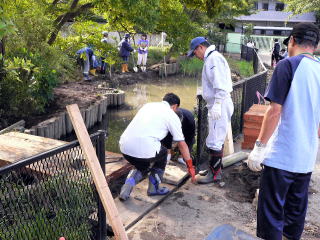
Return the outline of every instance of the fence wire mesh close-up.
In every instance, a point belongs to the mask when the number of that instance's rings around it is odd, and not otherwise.
[[[101,204],[90,172],[85,162],[84,156],[78,141],[75,141],[47,152],[21,161],[11,165],[0,168],[0,184],[1,188],[0,199],[0,240],[53,240],[58,239],[63,236],[67,239],[80,240],[100,239],[105,233],[106,225],[105,214]],[[97,152],[98,158],[104,160],[104,143],[105,139],[104,132],[100,132],[91,136],[92,142]]]

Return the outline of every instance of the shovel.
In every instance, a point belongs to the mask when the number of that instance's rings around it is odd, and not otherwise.
[[[132,54],[133,68],[134,72],[138,72],[138,68],[136,67],[135,62],[134,53]]]

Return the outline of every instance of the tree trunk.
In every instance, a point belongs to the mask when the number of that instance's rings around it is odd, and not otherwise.
[[[94,7],[94,5],[93,3],[89,3],[82,5],[75,10],[76,7],[79,1],[80,0],[74,0],[72,3],[68,12],[60,16],[59,15],[55,21],[54,21],[56,24],[53,31],[50,36],[48,42],[49,45],[52,45],[55,41],[60,31],[65,23],[72,20],[76,17],[87,11],[89,9]]]
[[[4,39],[3,39],[1,40],[0,41],[0,52],[1,56],[0,63],[0,82],[3,79],[4,75],[4,60],[5,52]]]

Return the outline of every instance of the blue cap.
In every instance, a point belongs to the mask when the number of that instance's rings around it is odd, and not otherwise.
[[[126,33],[125,36],[126,40],[127,39],[131,37],[129,33]]]
[[[206,38],[202,37],[197,37],[193,39],[192,39],[190,43],[190,50],[188,52],[187,56],[189,57],[193,57],[194,55],[194,50],[202,43],[207,41]]]

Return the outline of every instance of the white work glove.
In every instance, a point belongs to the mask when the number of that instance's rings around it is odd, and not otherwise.
[[[210,114],[213,119],[215,120],[219,120],[221,117],[221,100],[215,100],[214,104],[210,110]]]
[[[259,146],[255,145],[253,150],[251,152],[248,157],[247,164],[249,168],[253,171],[257,172],[262,170],[262,165],[261,165],[264,159],[266,150],[266,146]]]

